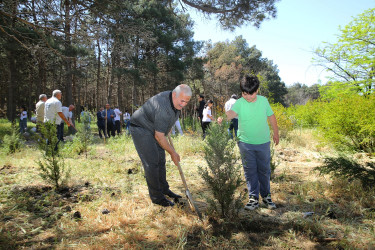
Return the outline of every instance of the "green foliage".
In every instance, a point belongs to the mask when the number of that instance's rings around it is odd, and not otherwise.
[[[3,140],[4,136],[7,135],[11,134],[12,128],[12,123],[7,119],[0,119],[0,140]]]
[[[321,94],[321,98],[328,101],[333,100],[339,97],[346,96],[350,96],[355,94],[360,91],[359,90],[357,86],[348,85],[347,83],[343,82],[339,82],[335,81],[337,82],[328,82],[326,85],[320,86],[319,90]]]
[[[373,92],[374,86],[375,66],[373,58],[375,51],[375,21],[375,8],[372,8],[359,15],[351,22],[343,28],[340,31],[337,42],[332,44],[326,43],[322,48],[318,48],[315,52],[316,56],[315,58],[316,63],[326,68],[326,70],[333,73],[332,81],[342,83],[340,84],[335,83],[336,91],[332,91],[328,94],[335,96],[344,92],[353,91],[359,92],[363,94],[368,94]]]
[[[291,119],[287,113],[287,109],[283,106],[280,104],[274,104],[270,106],[272,106],[272,109],[276,118],[279,130],[279,134],[280,138],[287,138],[289,132],[290,133],[293,129],[293,123]]]
[[[260,81],[260,94],[269,98],[270,102],[279,103],[284,103],[283,98],[287,91],[285,85],[281,80],[279,76],[277,67],[272,61],[262,57],[262,52],[254,46],[250,47],[246,41],[242,36],[238,36],[232,41],[220,42],[213,44],[208,44],[206,55],[207,63],[204,65],[207,70],[205,85],[205,94],[211,95],[218,99],[224,94],[228,98],[231,94],[240,92],[239,83],[240,78],[245,74],[252,74],[257,75]]]
[[[19,132],[19,128],[13,122],[11,129],[10,135],[5,135],[4,138],[4,142],[3,146],[6,150],[7,154],[12,154],[16,152],[21,150],[21,148],[23,145],[23,141]]]
[[[323,107],[325,103],[317,100],[313,101],[309,100],[305,105],[300,105],[292,106],[287,109],[287,113],[288,113],[295,126],[299,127],[308,128],[313,128],[318,126],[321,112]]]
[[[213,122],[208,131],[208,135],[206,138],[206,144],[204,147],[205,159],[208,165],[206,168],[199,167],[199,172],[205,182],[208,186],[213,198],[207,197],[210,211],[214,214],[222,217],[228,219],[237,217],[239,210],[242,206],[242,201],[245,195],[242,191],[237,197],[235,194],[238,189],[243,183],[240,172],[241,166],[236,164],[239,158],[235,155],[234,149],[235,147],[235,141],[230,139],[225,125],[219,125]]]
[[[90,116],[88,112],[84,112],[84,116],[81,116],[81,121],[82,125],[76,136],[74,140],[74,144],[76,145],[76,149],[78,154],[85,153],[86,158],[87,158],[87,154],[89,147],[90,142],[91,144],[92,138],[90,122]]]
[[[318,99],[320,96],[320,85],[316,84],[315,84],[311,86],[310,87],[304,84],[298,83],[296,83],[291,86],[287,88],[288,93],[285,96],[285,102],[287,106],[296,105],[302,105],[306,104],[307,101],[312,100]]]
[[[336,177],[345,179],[349,181],[358,180],[362,183],[363,187],[370,189],[375,186],[375,163],[371,162],[367,163],[367,165],[362,165],[353,159],[351,159],[343,155],[336,157],[326,157],[322,166],[316,168],[316,170],[320,172],[320,174],[330,174]]]
[[[201,127],[200,123],[198,119],[198,117],[194,117],[194,118],[191,116],[188,117],[185,117],[181,122],[182,129],[185,131],[195,132],[196,131]]]
[[[371,153],[375,152],[375,117],[372,111],[375,110],[375,97],[373,96],[366,97],[357,95],[343,97],[324,104],[321,108],[319,123],[319,128],[325,139],[339,149],[353,149],[359,151],[363,151]]]
[[[53,185],[57,189],[65,185],[68,180],[70,176],[70,170],[66,169],[63,157],[61,156],[60,151],[58,144],[56,125],[48,122],[41,125],[40,127],[41,131],[41,135],[38,141],[40,151],[42,152],[42,159],[37,161],[38,167],[39,165],[40,175],[44,180]]]

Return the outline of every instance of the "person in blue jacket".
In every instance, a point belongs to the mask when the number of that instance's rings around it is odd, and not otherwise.
[[[113,137],[115,136],[115,132],[114,119],[115,115],[114,111],[110,108],[110,104],[106,104],[105,106],[105,110],[103,110],[102,114],[106,122],[107,127],[107,131],[105,131],[105,136],[111,137],[112,135]]]

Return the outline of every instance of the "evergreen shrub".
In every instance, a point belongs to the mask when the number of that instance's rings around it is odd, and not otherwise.
[[[208,167],[199,167],[199,172],[205,182],[209,188],[210,196],[206,197],[209,207],[208,211],[214,216],[218,216],[227,219],[237,218],[239,210],[243,207],[242,202],[245,196],[245,191],[237,192],[244,182],[241,177],[241,165],[237,164],[239,158],[235,153],[235,146],[236,142],[230,138],[227,131],[228,127],[224,123],[221,125],[214,123],[212,123],[208,131],[204,147],[205,159],[207,163]]]
[[[345,179],[349,181],[358,180],[361,182],[364,187],[369,188],[373,188],[375,185],[375,163],[369,161],[366,165],[362,165],[353,159],[348,157],[344,155],[341,155],[337,157],[326,157],[322,166],[316,168],[316,170],[320,172],[320,174],[330,174],[336,177]]]
[[[21,148],[24,144],[24,142],[20,135],[18,126],[13,123],[11,127],[11,130],[10,135],[5,135],[3,139],[4,140],[4,144],[3,146],[6,150],[7,154],[12,154],[16,152],[21,150]]]
[[[42,159],[38,160],[37,163],[39,167],[40,172],[40,176],[46,181],[51,184],[57,189],[61,188],[66,184],[70,177],[70,169],[67,169],[65,165],[64,160],[60,153],[60,148],[58,144],[57,133],[56,125],[49,122],[40,126],[41,131],[41,135],[38,140],[39,149],[42,153]]]

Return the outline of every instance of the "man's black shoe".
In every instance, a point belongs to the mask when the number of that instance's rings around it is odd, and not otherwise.
[[[164,194],[168,196],[170,196],[168,197],[175,199],[179,199],[183,197],[174,193],[170,190],[169,190],[165,193]]]
[[[152,203],[160,205],[164,207],[174,206],[174,203],[171,201],[165,198],[159,201],[155,202]]]

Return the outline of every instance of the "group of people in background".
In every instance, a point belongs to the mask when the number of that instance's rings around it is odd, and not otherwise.
[[[75,106],[71,104],[69,107],[62,106],[61,100],[62,96],[62,92],[59,90],[54,90],[51,98],[47,99],[47,95],[42,93],[39,97],[39,101],[36,105],[35,114],[36,112],[36,127],[37,131],[40,131],[40,127],[43,123],[50,122],[56,125],[58,141],[64,141],[64,123],[66,123],[68,127],[74,127],[72,120],[73,116],[72,112],[75,108]],[[27,120],[27,114],[26,116],[26,122]]]
[[[123,116],[123,124],[128,134],[129,132],[130,118],[131,118],[130,114],[127,109],[123,114],[120,110],[118,106],[116,106],[114,110],[110,106],[110,104],[106,104],[104,109],[102,106],[97,113],[97,122],[99,137],[101,138],[105,137],[106,138],[113,137],[117,134],[118,136],[121,132],[121,116]]]
[[[215,120],[212,113],[212,108],[214,103],[212,100],[208,100],[206,103],[203,95],[199,95],[198,99],[199,103],[199,107],[195,109],[198,113],[198,117],[200,121],[202,130],[203,131],[202,135],[203,139],[206,137],[206,133],[211,123]],[[237,136],[238,124],[238,118],[236,117],[230,121],[230,125],[228,131],[229,135],[233,138],[233,135]],[[224,108],[225,108],[225,112],[228,112],[232,107],[237,100],[238,98],[236,94],[233,94],[230,99],[226,102]]]

